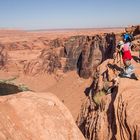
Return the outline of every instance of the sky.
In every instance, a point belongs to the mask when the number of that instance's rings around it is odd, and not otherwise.
[[[91,28],[112,27],[120,27],[124,26],[140,24],[140,0],[0,0],[0,28],[9,28],[32,29],[47,29],[70,28]]]

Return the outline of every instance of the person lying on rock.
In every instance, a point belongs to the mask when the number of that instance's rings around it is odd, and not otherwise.
[[[118,51],[121,52],[122,56],[123,64],[124,64],[123,71],[120,75],[122,77],[126,77],[131,78],[137,80],[138,80],[138,78],[135,74],[134,72],[134,68],[132,64],[131,63],[132,56],[131,53],[131,47],[128,41],[125,42],[125,43],[122,41],[120,41],[119,44],[120,47]]]

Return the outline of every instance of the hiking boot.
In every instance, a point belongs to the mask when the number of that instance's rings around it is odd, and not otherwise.
[[[132,76],[130,78],[132,79],[139,80],[139,77],[134,73],[130,75]]]

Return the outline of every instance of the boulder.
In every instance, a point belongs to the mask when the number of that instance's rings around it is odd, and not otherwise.
[[[19,93],[6,96],[1,96],[0,99],[0,140],[84,140],[84,138],[75,123],[72,116],[66,107],[59,101],[57,97],[50,93],[41,93],[25,92],[21,92]]]

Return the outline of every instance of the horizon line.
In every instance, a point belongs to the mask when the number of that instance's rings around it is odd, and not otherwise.
[[[57,31],[61,30],[59,31],[64,30],[83,30],[98,29],[114,29],[112,28],[116,29],[115,28],[117,29],[122,28],[122,29],[128,26],[113,26],[109,27],[105,26],[107,27],[78,27],[80,28],[75,27],[71,28],[72,27],[68,28],[70,27],[64,28],[40,28],[32,29],[28,29],[17,27],[12,28],[6,27],[0,27],[0,30],[12,30],[27,31],[54,31],[59,30]]]

